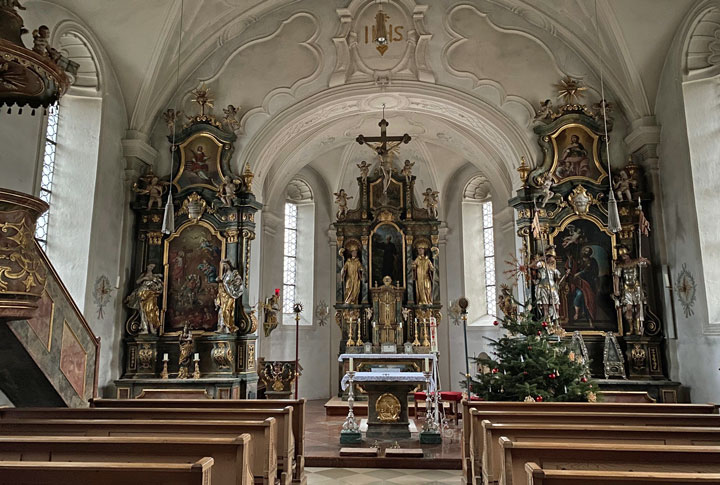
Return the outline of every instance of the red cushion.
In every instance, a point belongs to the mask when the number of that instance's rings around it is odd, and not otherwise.
[[[414,397],[416,401],[420,400],[424,400],[427,398],[426,393],[422,392],[415,392],[414,395]]]
[[[484,401],[484,399],[480,397],[476,396],[471,396],[470,400],[473,401]]]
[[[463,396],[461,392],[453,391],[441,391],[440,393],[440,397],[442,400],[449,401],[458,401],[458,402],[462,400]]]

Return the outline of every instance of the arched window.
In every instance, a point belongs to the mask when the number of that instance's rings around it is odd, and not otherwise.
[[[302,303],[306,310],[301,315],[300,324],[307,325],[312,324],[312,316],[314,273],[314,204],[312,192],[308,184],[299,179],[293,179],[288,185],[286,191],[283,255],[283,324],[294,324],[293,305],[297,302]]]
[[[57,139],[59,116],[58,104],[48,108],[46,131],[44,141],[44,148],[41,161],[42,165],[40,184],[38,197],[51,206],[53,178],[55,169],[55,159],[57,144]],[[35,236],[44,251],[47,247],[48,227],[51,208],[44,212],[37,221]]]
[[[464,276],[465,293],[472,303],[468,309],[468,320],[469,324],[483,325],[492,323],[496,309],[496,284],[493,216],[493,206],[490,197],[490,185],[486,177],[482,175],[477,175],[470,180],[466,186],[463,194],[462,209],[462,225]]]

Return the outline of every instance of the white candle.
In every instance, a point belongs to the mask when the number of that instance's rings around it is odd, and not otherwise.
[[[399,328],[402,329],[403,327],[402,321],[400,321],[399,324]]]
[[[120,284],[121,278],[118,274],[116,281],[116,283],[115,288],[119,288]]]
[[[349,361],[349,371],[353,371],[353,358],[351,357]]]
[[[425,358],[424,360],[425,368],[425,372],[429,372],[429,358]]]
[[[164,353],[163,356],[163,361],[168,361],[169,359],[169,355],[168,353]]]
[[[196,362],[200,360],[200,356],[199,353],[195,353],[194,356],[194,361],[196,361]]]

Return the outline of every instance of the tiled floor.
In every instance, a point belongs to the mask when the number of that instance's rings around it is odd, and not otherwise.
[[[385,469],[363,468],[327,468],[317,467],[305,469],[308,478],[307,485],[329,485],[333,484],[344,485],[361,485],[400,484],[408,485],[459,484],[462,472],[458,470],[433,470],[411,469]]]

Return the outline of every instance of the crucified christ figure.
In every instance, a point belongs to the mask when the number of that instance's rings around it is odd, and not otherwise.
[[[399,145],[409,143],[411,139],[410,135],[404,134],[401,136],[387,136],[387,126],[390,124],[383,118],[379,123],[381,130],[381,135],[378,137],[366,137],[360,134],[355,140],[362,145],[368,145],[377,154],[380,159],[380,165],[383,175],[383,194],[386,194],[391,181],[392,169],[392,152],[397,149]]]

